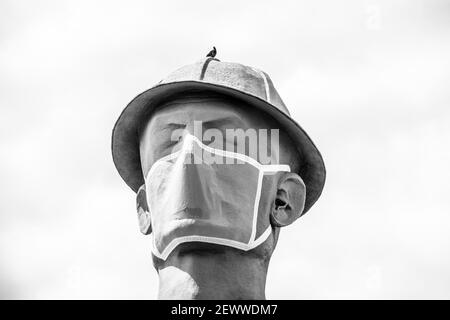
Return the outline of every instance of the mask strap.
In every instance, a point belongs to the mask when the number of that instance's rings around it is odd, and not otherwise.
[[[270,233],[270,225],[258,239],[256,239],[257,224],[258,218],[259,207],[261,195],[263,178],[265,173],[274,174],[281,171],[287,172],[291,171],[289,165],[261,165],[258,178],[257,189],[257,193],[255,199],[253,216],[252,229],[252,233],[250,239],[248,243],[251,246],[258,246],[254,243],[262,243],[267,238]]]

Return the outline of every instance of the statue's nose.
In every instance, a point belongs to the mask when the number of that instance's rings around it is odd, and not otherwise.
[[[176,185],[168,186],[171,188],[175,188],[179,190],[179,192],[174,193],[170,201],[174,204],[175,214],[181,218],[208,219],[210,214],[210,213],[203,209],[208,207],[207,204],[214,200],[207,182],[211,180],[210,171],[202,164],[197,165],[192,162],[179,165],[173,174],[177,176]],[[191,153],[184,156],[190,157],[194,155]]]

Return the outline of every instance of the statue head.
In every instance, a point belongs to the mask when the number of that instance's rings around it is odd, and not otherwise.
[[[113,158],[121,176],[137,194],[137,206],[139,226],[143,234],[152,235],[152,251],[154,266],[159,271],[169,267],[183,268],[187,261],[200,260],[217,260],[237,267],[233,272],[239,271],[239,266],[254,266],[265,271],[276,245],[280,229],[291,224],[308,211],[320,195],[325,179],[325,168],[319,152],[302,128],[292,119],[267,74],[256,69],[233,63],[225,63],[211,57],[194,64],[181,68],[154,87],[138,96],[129,104],[120,117],[113,132]]]

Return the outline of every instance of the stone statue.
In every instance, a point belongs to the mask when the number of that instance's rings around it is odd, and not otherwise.
[[[159,275],[159,299],[265,299],[265,287],[268,265],[282,227],[291,224],[308,211],[320,196],[325,182],[325,168],[321,155],[307,134],[291,117],[267,74],[255,68],[217,60],[215,47],[214,52],[195,64],[182,67],[153,87],[134,98],[123,111],[113,128],[112,145],[113,160],[121,177],[137,194],[138,221],[142,233],[152,235],[152,251],[153,263]]]

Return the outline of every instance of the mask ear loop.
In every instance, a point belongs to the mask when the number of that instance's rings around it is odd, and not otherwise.
[[[264,171],[259,168],[259,172],[257,186],[256,193],[254,205],[252,227],[252,232],[248,244],[250,247],[254,243],[256,235],[257,222],[259,206],[261,195],[262,184],[264,173]]]
[[[263,233],[256,239],[257,220],[258,216],[262,187],[263,178],[266,173],[270,174],[274,174],[278,172],[290,172],[291,170],[289,165],[260,165],[259,170],[258,182],[257,187],[257,193],[255,199],[253,218],[252,230],[252,234],[248,243],[249,249],[251,249],[259,245],[265,241],[269,236],[271,232],[270,222],[269,225]]]
[[[161,259],[161,255],[157,249],[155,242],[155,233],[153,228],[154,224],[154,220],[151,207],[151,202],[148,196],[150,194],[147,189],[148,184],[149,186],[149,181],[150,173],[155,170],[154,169],[162,158],[153,164],[149,171],[144,179],[146,188],[146,194],[148,206],[148,213],[152,227],[152,230],[150,234],[151,240],[151,246],[152,246],[151,250],[155,255],[156,256]],[[168,157],[163,157],[166,158]]]

